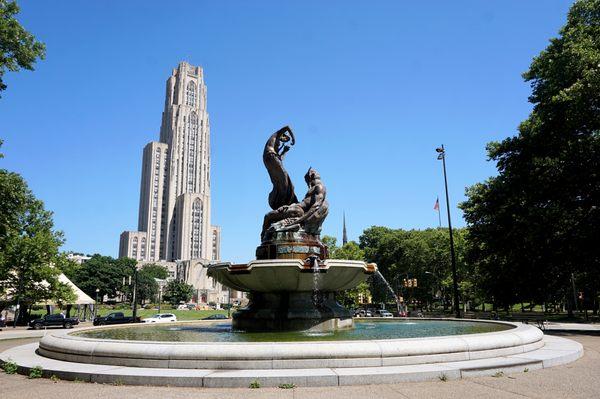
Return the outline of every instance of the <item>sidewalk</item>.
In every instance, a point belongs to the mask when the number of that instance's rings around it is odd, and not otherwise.
[[[576,332],[583,332],[581,333],[590,332],[596,332],[600,333],[600,324],[595,324],[573,323],[563,323],[549,322],[546,326],[546,331],[553,331]]]

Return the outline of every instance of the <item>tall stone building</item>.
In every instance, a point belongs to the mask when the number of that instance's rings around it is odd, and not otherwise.
[[[220,228],[211,224],[210,169],[210,127],[206,104],[206,89],[202,68],[182,62],[173,71],[166,84],[166,96],[160,131],[160,141],[147,143],[143,151],[138,226],[138,231],[124,231],[120,237],[119,256],[132,258],[141,261],[166,261],[203,259],[217,261],[220,257]]]

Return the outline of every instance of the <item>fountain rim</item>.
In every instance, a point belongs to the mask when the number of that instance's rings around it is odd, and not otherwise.
[[[531,325],[493,321],[498,324],[508,324],[516,328],[494,332],[442,336],[380,340],[271,342],[180,342],[111,340],[95,338],[86,338],[63,331],[48,334],[40,341],[37,352],[40,356],[56,360],[79,363],[118,366],[148,367],[162,369],[279,369],[294,368],[311,369],[331,367],[360,367],[401,365],[488,358],[518,354],[536,350],[544,346],[543,333]],[[488,324],[492,321],[482,320]]]

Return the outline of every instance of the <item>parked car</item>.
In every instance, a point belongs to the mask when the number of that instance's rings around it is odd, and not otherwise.
[[[372,317],[372,312],[369,310],[362,309],[358,309],[355,313],[355,316],[358,317]]]
[[[101,325],[105,325],[124,324],[133,322],[133,317],[125,317],[122,312],[113,312],[104,317],[98,316],[94,318],[93,323],[94,326]]]
[[[388,311],[384,309],[380,310],[375,311],[375,317],[392,318],[393,318],[393,314]]]
[[[178,321],[175,315],[171,313],[160,313],[152,316],[152,317],[141,320],[145,323],[158,323],[170,322],[174,322]]]
[[[34,329],[37,330],[41,329],[45,327],[54,327],[71,328],[75,325],[79,325],[79,319],[76,317],[72,317],[68,318],[61,314],[49,314],[51,315],[46,315],[41,318],[34,319],[29,322],[29,326]]]
[[[214,314],[212,315],[211,315],[202,319],[203,320],[221,320],[229,318],[225,315],[223,314]]]
[[[186,304],[180,304],[179,306],[178,304],[177,310],[190,310]]]

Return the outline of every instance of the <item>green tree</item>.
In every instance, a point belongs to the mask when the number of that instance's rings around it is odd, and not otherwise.
[[[168,282],[164,289],[164,299],[172,305],[175,306],[182,302],[187,302],[193,297],[194,290],[193,286],[181,281],[173,280]]]
[[[324,236],[321,241],[328,246],[330,258],[335,259],[360,260],[364,260],[364,252],[355,241],[351,241],[340,247],[336,246],[337,241],[334,237],[328,236]],[[356,287],[336,294],[337,300],[345,306],[352,307],[359,305],[361,296],[362,296],[363,300],[371,296],[369,282],[363,282]]]
[[[26,31],[20,24],[15,17],[19,13],[20,9],[15,1],[0,0],[0,93],[7,88],[3,81],[3,77],[6,71],[17,71],[21,69],[33,70],[33,65],[38,58],[44,59],[45,55],[45,46],[36,40],[33,35]]]
[[[51,301],[65,303],[74,299],[74,293],[67,285],[58,281],[61,271],[56,265],[62,262],[59,249],[63,242],[62,233],[54,230],[52,213],[44,209],[43,202],[35,198],[22,177],[15,173],[0,169],[0,240],[0,295],[19,305],[22,311],[28,306],[38,302]],[[19,316],[24,317],[25,312],[21,311]]]
[[[168,276],[168,270],[163,266],[156,264],[145,264],[138,271],[137,291],[138,293],[137,300],[140,304],[146,300],[155,300],[158,294],[158,284],[155,279],[166,279]]]
[[[95,253],[89,260],[77,268],[65,270],[65,274],[71,279],[71,281],[92,298],[95,298],[97,288],[99,297],[102,298],[106,295],[109,297],[115,297],[118,292],[129,292],[123,288],[123,278],[128,279],[129,276],[133,276],[136,265],[136,261],[128,258],[123,258],[115,259],[109,256],[103,256]]]
[[[167,268],[163,266],[158,264],[150,263],[151,264],[146,264],[141,267],[140,272],[142,272],[148,275],[153,278],[161,279],[165,279],[169,276]]]
[[[506,307],[520,301],[558,301],[569,291],[570,277],[587,275],[586,280],[593,282],[589,287],[596,299],[600,282],[600,247],[597,240],[600,234],[600,119],[600,0],[581,0],[575,2],[569,11],[566,24],[560,31],[560,36],[551,40],[549,46],[536,57],[523,77],[532,85],[532,94],[529,99],[534,107],[527,120],[520,124],[517,135],[488,145],[489,159],[497,163],[498,175],[467,189],[467,200],[461,206],[468,224],[469,251],[467,255],[479,278],[482,289],[494,298],[495,303]]]
[[[387,280],[395,293],[399,293],[406,299],[414,299],[426,304],[437,300],[438,292],[442,294],[443,303],[447,305],[450,299],[452,282],[450,270],[450,253],[448,229],[406,230],[400,229],[396,230],[379,226],[374,226],[365,230],[359,238],[360,242],[359,246],[364,252],[364,256],[367,261],[376,263],[382,276]],[[459,272],[459,280],[466,281],[470,279],[470,268],[465,260],[464,254],[466,245],[464,229],[455,229],[455,246],[457,257],[457,268]],[[388,287],[382,282],[373,278],[372,290],[375,301],[389,301],[391,294]],[[465,288],[463,295],[463,300],[470,300],[471,291],[469,284],[462,284]],[[417,279],[417,287],[404,287],[404,279]]]

